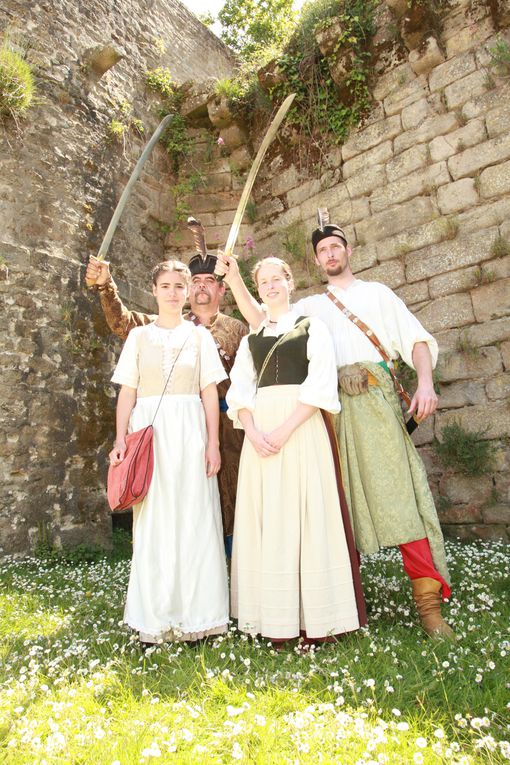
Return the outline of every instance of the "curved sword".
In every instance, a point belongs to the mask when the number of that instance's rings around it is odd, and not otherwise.
[[[164,117],[145,146],[125,187],[116,207],[107,230],[100,247],[97,256],[97,260],[104,260],[121,216],[134,185],[140,175],[144,165],[161,135],[175,115],[171,114]],[[88,287],[93,286],[93,283],[86,282]]]
[[[233,250],[235,246],[243,216],[259,169],[266,153],[289,109],[296,95],[294,92],[288,96],[282,104],[271,123],[261,144],[247,178],[243,190],[228,237],[224,250],[225,255],[233,255]]]

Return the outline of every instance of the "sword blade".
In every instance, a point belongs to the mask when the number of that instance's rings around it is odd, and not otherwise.
[[[102,261],[107,253],[112,239],[123,211],[130,195],[133,187],[140,175],[144,165],[161,135],[175,115],[171,114],[164,117],[145,146],[137,162],[118,202],[105,235],[98,252],[97,259]]]
[[[235,215],[224,250],[225,255],[232,255],[239,234],[239,230],[254,183],[257,174],[266,153],[289,109],[294,99],[296,94],[294,93],[287,97],[280,107],[271,123],[261,144],[247,178],[245,184]]]

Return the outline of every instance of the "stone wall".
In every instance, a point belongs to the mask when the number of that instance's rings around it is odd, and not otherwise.
[[[509,537],[509,494],[510,260],[505,243],[510,242],[510,152],[506,126],[510,108],[509,82],[493,68],[488,50],[498,34],[507,36],[506,4],[452,0],[442,14],[440,32],[386,57],[373,78],[374,110],[342,147],[324,147],[320,169],[306,172],[283,142],[274,148],[262,168],[254,191],[256,222],[243,224],[237,249],[242,256],[282,253],[293,263],[299,295],[323,289],[307,241],[318,205],[328,205],[333,219],[344,224],[353,247],[353,267],[359,278],[382,280],[396,291],[440,341],[441,398],[438,414],[418,429],[415,438],[425,461],[446,532],[461,537]],[[1,128],[0,197],[2,201],[1,290],[3,296],[1,418],[3,439],[0,449],[5,486],[0,505],[0,531],[3,552],[23,552],[47,536],[56,544],[106,543],[111,528],[104,495],[107,450],[113,433],[114,389],[107,383],[120,346],[108,334],[95,295],[83,290],[83,263],[99,246],[116,201],[145,139],[130,130],[124,146],[108,138],[108,126],[127,100],[150,134],[156,124],[157,99],[144,89],[144,71],[155,66],[170,66],[177,80],[228,73],[231,59],[203,27],[201,45],[211,47],[194,72],[180,67],[198,63],[187,53],[171,61],[161,43],[185,13],[175,2],[105,4],[97,0],[72,16],[67,3],[33,5],[9,2],[9,23],[25,18],[37,54],[41,102],[20,129]],[[188,168],[201,173],[204,181],[184,200],[207,227],[209,247],[224,244],[259,135],[248,135],[207,82],[194,87],[183,106],[195,147]],[[153,304],[145,286],[152,265],[165,255],[188,256],[191,242],[170,189],[179,182],[164,151],[157,148],[136,187],[111,248],[112,268],[129,306],[149,309]],[[482,430],[496,447],[496,470],[475,480],[443,468],[430,445],[453,418],[469,429]],[[109,46],[126,55],[101,77],[89,65]],[[394,13],[408,4],[387,0],[382,16]],[[184,43],[189,43],[187,30],[177,26]],[[210,59],[211,69],[205,73],[201,64]]]
[[[114,432],[114,392],[108,382],[120,345],[109,336],[95,297],[83,287],[84,264],[91,253],[97,252],[115,205],[145,141],[157,125],[159,101],[145,88],[145,72],[158,66],[169,67],[176,82],[226,75],[232,70],[232,57],[224,45],[176,0],[91,0],[87,3],[55,1],[35,3],[8,1],[0,11],[0,28],[30,47],[37,77],[38,103],[18,126],[7,121],[0,126],[0,268],[1,316],[0,455],[3,489],[0,504],[0,553],[20,553],[45,540],[56,545],[110,544],[111,522],[105,499],[106,454]],[[170,162],[164,149],[156,148],[127,206],[111,249],[124,297],[140,306],[149,305],[146,293],[135,286],[146,284],[151,266],[164,256],[165,223],[175,206],[169,185]],[[139,118],[145,127],[144,136],[131,127],[120,141],[113,138],[109,129],[114,118],[127,123]]]
[[[305,172],[290,160],[287,146],[263,166],[256,185],[257,221],[240,236],[241,245],[250,235],[257,255],[282,254],[293,263],[299,295],[324,289],[313,266],[308,234],[314,227],[317,206],[328,206],[333,220],[342,224],[353,247],[352,267],[360,279],[383,281],[397,293],[440,342],[438,370],[441,394],[438,412],[417,430],[414,437],[424,459],[446,533],[463,538],[509,537],[510,521],[510,201],[510,140],[508,136],[510,97],[508,74],[495,67],[489,51],[498,39],[509,41],[510,4],[452,1],[442,15],[440,33],[411,40],[410,49],[387,58],[388,65],[373,82],[374,108],[364,125],[352,133],[343,146],[324,151],[319,175]],[[476,478],[443,468],[431,445],[446,424],[456,420],[467,430],[481,431],[496,449],[495,472]],[[228,227],[218,231],[219,222],[228,223],[233,213],[232,197],[202,194],[192,200],[193,208],[205,212],[214,244],[225,241]],[[228,121],[216,98],[208,96],[209,117],[229,145],[232,132],[240,128]],[[382,18],[397,6],[397,16],[406,13],[407,3],[387,2]],[[182,248],[183,241],[170,234],[166,245]],[[230,184],[226,166],[223,184]]]

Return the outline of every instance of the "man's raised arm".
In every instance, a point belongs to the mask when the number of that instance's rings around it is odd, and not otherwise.
[[[129,310],[122,302],[119,296],[117,287],[109,270],[109,263],[98,260],[92,255],[87,266],[86,278],[99,293],[102,307],[106,321],[112,332],[125,340],[132,328],[151,323],[157,316]]]
[[[262,309],[260,304],[255,300],[248,290],[241,276],[237,262],[235,258],[229,256],[225,256],[222,252],[218,252],[218,258],[215,270],[216,274],[224,277],[225,281],[232,291],[238,307],[241,313],[252,328],[256,329],[265,317],[265,313]]]

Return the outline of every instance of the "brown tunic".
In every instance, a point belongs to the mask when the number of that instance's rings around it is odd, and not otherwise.
[[[244,434],[243,430],[233,428],[233,424],[225,412],[220,412],[219,439],[222,466],[218,475],[218,482],[221,504],[224,534],[227,536],[233,534],[235,503],[239,462]],[[124,341],[132,328],[148,324],[156,320],[157,316],[128,310],[121,300],[115,283],[112,278],[107,284],[98,289],[102,307],[106,320],[111,330]],[[249,332],[247,328],[241,321],[219,312],[206,327],[211,333],[216,343],[220,357],[226,372],[230,374],[238,347],[243,336]],[[224,400],[231,380],[225,380],[218,385],[218,396]],[[199,325],[199,319],[190,311],[183,317]]]

